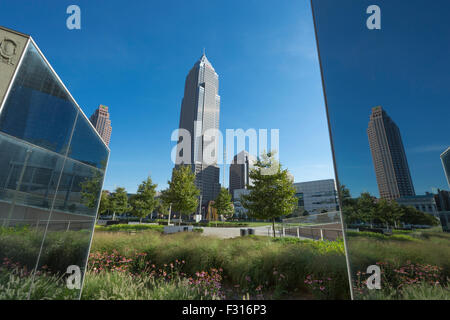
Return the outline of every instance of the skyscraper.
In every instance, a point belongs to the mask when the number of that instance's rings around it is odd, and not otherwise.
[[[251,184],[251,180],[249,177],[249,172],[252,167],[256,161],[256,158],[248,153],[247,151],[243,150],[238,154],[234,156],[232,164],[230,165],[229,182],[229,191],[234,199],[234,190],[240,189],[244,189]]]
[[[213,67],[204,54],[201,58],[197,61],[187,75],[185,83],[184,95],[182,100],[179,129],[186,129],[190,136],[190,150],[182,149],[182,144],[178,144],[176,159],[176,164],[192,165],[192,169],[196,176],[196,185],[200,190],[203,204],[216,198],[220,190],[220,185],[219,180],[220,170],[217,164],[217,140],[213,140],[209,137],[215,137],[215,130],[219,129],[220,96],[218,94],[219,81],[218,76]],[[180,131],[180,141],[182,141],[182,134]]]
[[[415,195],[414,189],[405,152],[402,141],[399,128],[381,107],[382,106],[372,107],[372,112],[367,130],[369,141],[380,197],[386,199],[396,199],[400,197],[411,196]]]
[[[446,149],[440,156],[444,170],[444,172],[446,176],[449,187],[450,189],[450,147]]]
[[[112,129],[111,125],[111,121],[109,118],[108,106],[100,105],[92,115],[91,114],[90,120],[91,122],[106,144],[109,145],[111,134]]]

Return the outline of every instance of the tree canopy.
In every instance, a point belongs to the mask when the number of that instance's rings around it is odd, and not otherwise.
[[[138,188],[137,192],[131,199],[131,205],[133,209],[133,215],[139,218],[142,223],[142,219],[152,213],[156,207],[158,203],[157,199],[155,199],[156,194],[156,190],[157,184],[152,184],[152,179],[149,177],[141,183]]]
[[[298,199],[295,195],[295,189],[293,185],[292,177],[289,173],[287,169],[283,170],[281,164],[275,160],[274,153],[268,152],[259,157],[252,170],[250,170],[249,176],[253,183],[248,186],[249,194],[240,196],[243,207],[248,210],[248,216],[263,219],[271,220],[273,225],[273,234],[275,237],[275,219],[284,216],[291,214],[297,206]]]
[[[167,206],[172,205],[172,210],[181,214],[191,214],[197,209],[198,203],[198,198],[200,194],[200,190],[195,186],[195,174],[191,171],[191,166],[185,165],[181,165],[173,170],[172,176],[172,180],[168,181],[169,187],[162,192],[161,198]]]
[[[212,206],[216,209],[219,216],[223,215],[226,218],[232,217],[234,213],[234,208],[233,204],[231,200],[231,196],[227,189],[223,187],[222,187],[219,193]]]

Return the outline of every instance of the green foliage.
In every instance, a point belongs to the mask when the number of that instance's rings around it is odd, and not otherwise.
[[[19,269],[10,270],[0,267],[0,300],[28,300],[28,298],[32,300],[53,300],[76,299],[79,293],[79,290],[69,290],[60,276],[52,275],[45,273],[36,275],[34,281],[31,275]],[[29,297],[28,296],[32,285],[33,288]]]
[[[282,170],[281,164],[277,162],[272,153],[263,154],[255,164],[254,168],[250,171],[249,176],[253,181],[253,185],[248,186],[250,193],[246,195],[242,195],[241,200],[243,207],[248,210],[248,216],[260,219],[271,219],[274,226],[274,219],[291,214],[297,206],[298,199],[295,196],[295,189],[287,170]],[[274,234],[275,237],[275,230],[273,230]]]
[[[113,225],[107,226],[102,226],[96,225],[95,228],[98,231],[111,231],[109,232],[116,231],[138,231],[153,230],[161,232],[163,232],[164,227],[161,225],[136,224],[135,224],[117,224]]]
[[[385,235],[385,234],[366,231],[362,231],[358,232],[354,231],[346,231],[346,236],[351,237],[363,237],[375,239],[380,240],[386,240],[407,241],[418,241],[418,239],[406,234],[401,234]]]
[[[333,278],[330,284],[334,291],[332,299],[348,299],[348,280],[343,245],[340,241],[336,243],[325,241],[307,241],[291,243],[280,241],[272,241],[271,238],[255,236],[222,240],[212,237],[205,237],[194,232],[165,235],[149,231],[130,235],[125,233],[117,234],[96,231],[92,245],[91,252],[112,252],[116,250],[121,254],[127,257],[131,257],[137,252],[145,252],[147,259],[156,265],[165,265],[177,259],[186,261],[183,271],[192,275],[198,271],[222,268],[224,277],[223,286],[231,288],[238,286],[242,291],[237,298],[241,299],[243,294],[254,292],[260,286],[274,298],[298,296],[302,298],[310,296],[310,290],[304,282],[308,275]]]
[[[158,199],[157,205],[155,209],[158,214],[164,216],[164,215],[168,215],[169,211],[169,204],[166,204],[162,199]]]
[[[233,216],[234,212],[234,208],[231,200],[231,196],[227,189],[223,187],[222,187],[219,193],[212,206],[216,209],[219,216],[223,215],[224,217],[228,218]]]
[[[115,213],[121,214],[129,211],[131,208],[128,203],[128,197],[125,188],[119,187],[118,186],[112,195],[111,194],[110,202],[110,206],[111,210]]]
[[[103,181],[103,173],[97,169],[91,169],[92,177],[86,177],[84,181],[80,183],[81,189],[81,201],[89,208],[96,208],[98,202],[98,196],[100,192]]]
[[[159,281],[147,276],[141,276],[137,277],[126,273],[112,272],[108,272],[96,274],[88,272],[85,281],[82,296],[82,300],[199,300],[203,297],[187,285],[188,279],[178,279],[169,282]]]
[[[195,175],[192,171],[190,166],[181,165],[173,170],[172,180],[168,182],[169,187],[162,192],[161,198],[166,205],[172,204],[172,210],[181,214],[189,214],[194,213],[198,205],[198,197],[200,193],[199,189],[195,185]]]
[[[109,193],[107,191],[103,190],[101,194],[100,202],[98,212],[99,215],[104,215],[108,214],[108,213],[111,208],[111,201]]]
[[[90,233],[82,231],[48,231],[43,246],[44,249],[41,254],[40,261],[41,266],[47,266],[52,272],[56,273],[60,272],[65,273],[68,265],[78,264],[85,259],[86,251],[90,241]],[[43,237],[43,231],[30,229],[26,226],[18,228],[0,228],[0,262],[7,258],[31,271],[36,265],[36,259],[40,249]]]
[[[139,186],[136,194],[132,197],[131,202],[130,200],[133,210],[133,215],[139,218],[141,223],[142,218],[144,218],[153,212],[159,202],[155,198],[157,184],[153,184],[151,178],[148,176],[147,180],[143,181]]]
[[[343,215],[347,224],[360,223],[365,223],[371,225],[375,223],[384,225],[387,227],[391,226],[398,227],[401,223],[405,224],[422,225],[435,226],[439,225],[439,221],[431,215],[420,211],[412,207],[400,206],[397,202],[384,199],[377,200],[367,192],[361,193],[360,197],[355,199],[349,198],[349,191],[343,186],[340,193],[344,196],[343,200]]]

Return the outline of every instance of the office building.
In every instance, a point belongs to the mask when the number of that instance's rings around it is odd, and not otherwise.
[[[79,266],[82,277],[86,264],[106,167],[110,151],[30,36],[0,27],[0,225],[9,228],[9,241],[0,244],[0,259],[8,258],[28,270],[22,276],[31,277],[26,295],[29,299],[37,290],[41,296],[47,294],[46,290],[54,290],[54,286],[38,287],[33,285],[46,264],[55,275],[64,276],[69,265]],[[1,277],[0,287],[16,290],[8,277]],[[67,298],[79,298],[80,289],[67,290]],[[31,242],[25,239],[30,239],[39,244],[27,247]],[[67,284],[62,280],[58,284],[64,288]],[[55,292],[48,292],[48,296],[52,296]]]
[[[217,164],[217,160],[218,140],[216,134],[219,127],[220,97],[218,93],[219,83],[218,75],[204,53],[200,59],[196,62],[186,77],[184,93],[182,101],[179,128],[187,131],[190,136],[190,150],[183,148],[183,144],[181,143],[183,139],[181,129],[179,143],[177,148],[176,161],[176,166],[181,165],[190,165],[196,176],[195,182],[201,193],[202,204],[206,206],[208,202],[215,199],[219,193],[220,189],[219,177],[221,172]]]
[[[109,117],[108,107],[103,105],[100,105],[92,115],[91,114],[90,120],[93,125],[106,144],[107,145],[109,146],[111,135],[112,130],[111,121]]]
[[[249,176],[250,171],[256,162],[256,158],[244,150],[234,156],[233,161],[230,165],[229,174],[229,187],[230,193],[234,200],[234,190],[241,189],[246,189],[248,185],[253,184]]]
[[[415,193],[406,156],[403,145],[399,129],[394,122],[380,106],[373,108],[367,131],[368,135],[369,141],[380,197],[384,199],[396,199],[402,197],[414,196]]]
[[[235,216],[238,218],[244,219],[248,218],[247,214],[248,210],[243,207],[242,202],[242,195],[248,195],[251,191],[247,189],[235,189],[232,195],[234,208]]]
[[[442,163],[444,171],[447,181],[447,182],[450,189],[450,147],[445,150],[440,156]]]
[[[316,214],[320,213],[337,211],[338,209],[337,193],[334,180],[332,179],[328,179],[324,180],[321,180],[297,183],[293,183],[296,190],[296,196],[298,199],[298,206],[301,207],[309,213],[307,214]]]
[[[428,193],[424,195],[407,196],[396,199],[396,201],[399,205],[415,207],[414,208],[425,213],[428,213],[437,216],[438,214],[438,210],[437,205],[435,199],[435,195]]]

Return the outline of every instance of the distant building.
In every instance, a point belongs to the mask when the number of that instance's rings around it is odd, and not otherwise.
[[[234,190],[241,189],[246,189],[248,185],[253,184],[249,176],[250,169],[251,169],[256,161],[256,158],[248,153],[249,152],[245,151],[245,150],[234,156],[232,164],[230,165],[229,176],[229,189],[231,194],[234,200]]]
[[[441,212],[444,211],[450,211],[450,192],[448,191],[438,189],[436,194],[434,194],[434,198],[436,203],[437,209],[437,211]]]
[[[214,135],[213,131],[219,129],[220,98],[218,90],[219,88],[219,78],[213,67],[204,54],[201,58],[196,62],[189,72],[185,81],[184,94],[181,105],[179,128],[187,131],[190,135],[190,150],[184,149],[182,130],[180,130],[180,134],[176,157],[176,167],[183,164],[190,165],[196,176],[195,183],[201,192],[202,206],[207,206],[210,200],[215,200],[220,190],[219,176],[221,171],[217,165],[217,144],[210,146],[211,141],[210,137],[205,137],[205,134]]]
[[[336,211],[338,210],[337,193],[334,180],[332,179],[328,179],[324,180],[321,180],[297,183],[293,183],[296,190],[296,195],[299,200],[298,205],[303,207],[309,214],[316,214],[324,212]]]
[[[396,199],[396,202],[400,205],[411,206],[420,211],[431,214],[438,217],[438,212],[436,203],[435,198],[433,194],[428,193],[424,195],[407,196]]]
[[[399,129],[394,122],[380,106],[373,108],[367,131],[380,196],[380,198],[387,199],[396,199],[401,197],[414,196],[415,193],[406,156]]]
[[[440,156],[444,170],[445,176],[446,176],[449,187],[450,187],[450,147],[445,150]]]
[[[109,145],[112,131],[111,121],[109,117],[108,107],[101,104],[91,116],[89,120],[90,120],[93,125],[106,144]]]
[[[234,200],[233,201],[235,216],[239,217],[240,218],[247,217],[247,212],[248,210],[243,207],[242,204],[241,200],[242,195],[248,195],[251,191],[247,189],[235,189],[233,192],[232,196]]]

